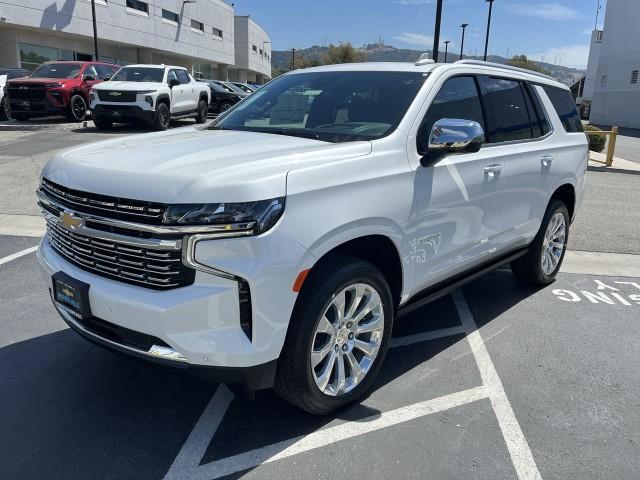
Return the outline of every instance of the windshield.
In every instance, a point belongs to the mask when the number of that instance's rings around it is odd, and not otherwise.
[[[82,65],[78,63],[54,63],[52,64],[46,64],[39,67],[31,74],[31,78],[52,78],[69,79],[78,77]]]
[[[235,90],[228,85],[224,83],[220,82],[213,82],[217,85],[222,89],[227,92],[232,93],[237,93],[236,90]]]
[[[274,80],[248,97],[213,124],[210,128],[253,131],[305,137],[334,142],[377,139],[389,134],[395,129],[426,79],[426,75],[421,72],[334,71],[330,72],[313,72],[284,75]]]
[[[134,67],[123,67],[111,77],[110,81],[150,82],[154,82],[158,83],[163,81],[164,73],[164,69],[160,68]]]
[[[252,93],[255,91],[248,86],[240,83],[239,83],[233,83],[232,85],[246,93]]]

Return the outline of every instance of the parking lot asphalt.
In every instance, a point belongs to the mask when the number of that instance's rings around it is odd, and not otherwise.
[[[226,386],[213,385],[176,371],[109,353],[83,340],[67,328],[52,307],[33,252],[0,264],[0,432],[0,479],[63,479],[76,478],[197,479],[234,478],[261,479],[337,478],[522,479],[634,479],[640,469],[640,384],[637,373],[640,369],[640,278],[561,274],[555,283],[541,290],[518,285],[508,270],[496,271],[396,322],[391,349],[373,393],[365,401],[331,417],[312,417],[283,402],[270,391],[259,392],[254,401],[235,396]],[[38,238],[0,236],[0,260],[36,245]]]

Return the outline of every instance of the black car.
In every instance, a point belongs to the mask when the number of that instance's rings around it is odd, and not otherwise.
[[[209,84],[211,91],[211,96],[209,106],[209,112],[219,114],[227,110],[244,98],[247,95],[233,90],[222,82],[214,80],[200,80]]]
[[[0,120],[10,119],[10,112],[6,104],[6,95],[4,91],[5,86],[7,81],[12,79],[24,77],[28,76],[32,73],[29,70],[21,68],[0,68]]]

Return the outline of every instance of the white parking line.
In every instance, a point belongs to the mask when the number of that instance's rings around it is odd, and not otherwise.
[[[276,461],[358,436],[487,398],[491,402],[519,480],[542,480],[527,442],[521,430],[501,382],[461,291],[456,291],[453,296],[456,309],[462,321],[462,327],[454,327],[393,339],[390,347],[400,347],[424,341],[465,333],[481,375],[482,385],[462,391],[388,411],[353,422],[348,422],[221,459],[202,465],[200,463],[233,397],[226,387],[220,387],[206,408],[166,475],[164,480],[213,480],[267,463]]]
[[[538,470],[527,441],[523,434],[494,365],[478,330],[470,310],[461,290],[457,290],[453,294],[454,303],[460,318],[467,331],[467,338],[479,369],[483,385],[489,389],[491,402],[517,474],[520,480],[541,480],[541,476]]]
[[[29,254],[37,250],[38,246],[34,246],[7,256],[2,258],[0,258],[0,265],[2,265],[16,259],[28,254]]]

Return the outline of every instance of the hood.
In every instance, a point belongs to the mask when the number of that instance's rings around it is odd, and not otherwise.
[[[11,85],[19,84],[22,85],[40,85],[54,83],[63,83],[72,81],[78,79],[74,78],[69,79],[61,78],[40,78],[22,77],[20,78],[12,79],[7,82]]]
[[[166,83],[158,82],[143,82],[121,81],[105,81],[91,87],[95,90],[108,90],[131,91],[154,90],[167,87]]]
[[[238,202],[262,200],[286,195],[286,178],[288,171],[297,167],[329,162],[370,153],[372,144],[366,141],[334,144],[317,140],[255,132],[210,130],[192,127],[186,127],[168,131],[114,139],[70,149],[56,156],[44,166],[43,175],[53,182],[77,190],[125,198],[166,203]]]

